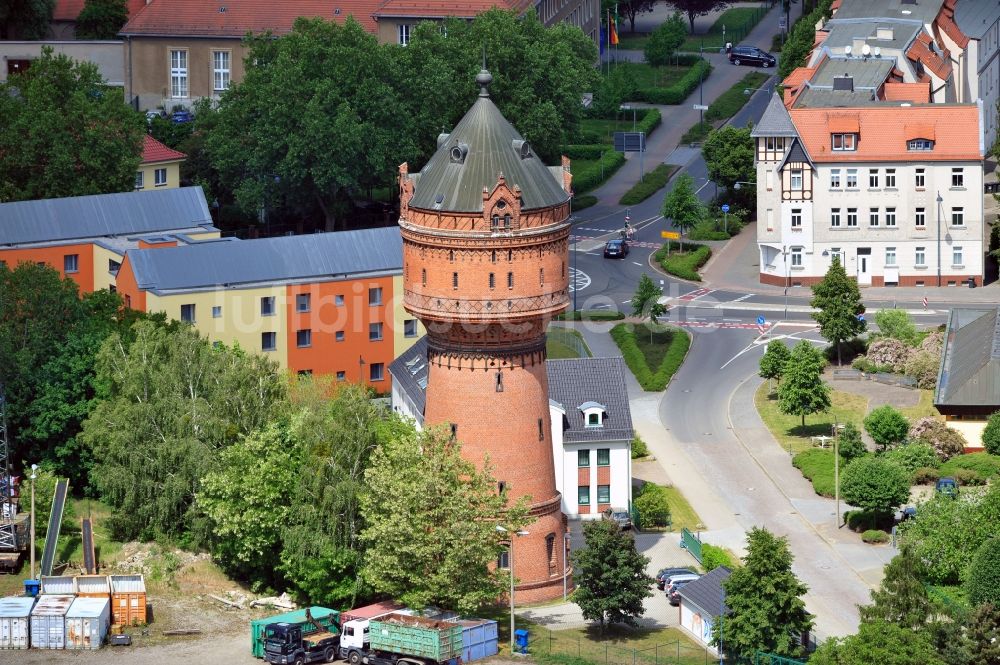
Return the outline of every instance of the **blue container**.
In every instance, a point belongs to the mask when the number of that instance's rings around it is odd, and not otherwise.
[[[498,653],[498,634],[496,621],[477,619],[469,620],[454,620],[454,622],[462,626],[462,661],[466,663],[490,657]]]
[[[529,632],[524,629],[519,629],[514,631],[516,650],[520,653],[527,654]]]
[[[38,595],[40,588],[40,581],[33,579],[24,580],[25,593],[27,596],[34,597]]]

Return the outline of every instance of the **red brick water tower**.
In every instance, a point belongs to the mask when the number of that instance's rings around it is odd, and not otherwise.
[[[419,174],[409,174],[406,163],[400,167],[400,221],[404,250],[404,307],[423,322],[428,332],[428,377],[424,417],[427,425],[447,425],[462,444],[463,456],[481,466],[488,455],[500,484],[508,488],[512,497],[530,496],[532,523],[526,527],[528,534],[514,538],[514,563],[519,603],[555,598],[563,593],[566,525],[555,484],[546,366],[545,331],[550,320],[568,306],[568,250],[571,178],[565,157],[561,167],[547,167],[492,102],[487,89],[493,77],[484,69],[475,79],[481,88],[478,99],[450,134],[438,136],[438,149]]]

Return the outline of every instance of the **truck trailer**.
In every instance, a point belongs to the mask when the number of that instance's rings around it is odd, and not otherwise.
[[[310,610],[305,611],[305,621],[301,623],[279,622],[267,624],[264,629],[264,659],[272,665],[303,665],[316,662],[332,662],[337,658],[340,639],[336,625],[325,626],[311,616]]]
[[[460,662],[462,651],[462,626],[452,622],[394,613],[369,621],[369,649],[363,660],[364,665],[454,665]]]

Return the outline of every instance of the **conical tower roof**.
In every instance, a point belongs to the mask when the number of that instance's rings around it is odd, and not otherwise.
[[[438,149],[423,168],[415,182],[414,193],[409,205],[414,208],[460,212],[483,212],[483,187],[492,192],[502,174],[511,188],[519,186],[522,194],[522,209],[544,208],[563,203],[569,198],[561,183],[501,113],[489,97],[488,86],[493,77],[484,68],[476,78],[482,90],[475,103],[447,137],[441,137]]]

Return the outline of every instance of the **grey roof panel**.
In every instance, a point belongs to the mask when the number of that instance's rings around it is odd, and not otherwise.
[[[1000,405],[1000,311],[996,308],[954,308],[950,314],[938,386],[935,397],[935,404],[955,406],[985,406],[994,407]]]
[[[881,58],[837,58],[828,59],[822,63],[810,79],[809,84],[811,88],[833,88],[835,79],[846,76],[852,78],[854,89],[863,88],[877,88],[885,82],[895,65],[894,60]]]
[[[964,0],[956,4],[954,12],[954,19],[959,28],[965,35],[975,39],[982,39],[987,31],[1000,19],[1000,3],[983,0],[977,1]]]
[[[697,580],[688,583],[681,587],[678,592],[684,602],[688,602],[711,614],[712,618],[726,613],[729,609],[725,604],[725,592],[722,585],[731,575],[730,569],[724,565],[714,569]]]
[[[389,371],[392,377],[394,389],[398,389],[408,396],[420,414],[424,413],[426,401],[426,389],[428,372],[427,363],[427,339],[425,335],[398,357],[389,366]]]
[[[837,16],[826,24],[825,28],[829,33],[820,48],[839,49],[849,45],[853,45],[855,39],[865,39],[872,48],[877,46],[884,50],[901,50],[907,48],[916,36],[922,29],[922,25],[918,21],[904,20],[881,20],[868,18],[848,20],[841,19],[839,11]],[[892,29],[892,39],[877,39],[877,28]]]
[[[338,277],[352,274],[402,270],[402,246],[399,227],[393,227],[229,242],[210,242],[172,248],[132,250],[126,254],[140,287],[157,291],[198,289],[223,285],[235,285],[326,277]]]
[[[461,212],[482,212],[483,187],[491,192],[497,183],[499,175],[503,174],[509,187],[519,186],[522,193],[522,209],[542,208],[564,203],[569,198],[560,181],[531,149],[524,158],[514,144],[524,139],[503,116],[489,97],[482,92],[473,105],[452,131],[447,140],[434,154],[420,172],[420,178],[414,182],[414,193],[409,205],[419,209]],[[467,152],[462,160],[453,161],[451,153],[453,147],[467,145]]]
[[[905,3],[898,0],[844,0],[834,17],[836,19],[865,19],[869,20],[882,18],[892,20],[900,20],[917,21],[928,24],[933,22],[945,0],[921,0],[911,3]],[[958,5],[970,2],[974,4],[984,0],[961,0]]]
[[[212,219],[201,187],[184,187],[172,189],[108,194],[5,203],[0,204],[0,243],[10,245],[126,235],[136,235],[212,225]]]
[[[797,136],[797,132],[786,108],[777,92],[773,93],[763,114],[751,133],[751,137],[778,137]]]
[[[547,373],[549,385],[549,398],[565,406],[566,414],[564,441],[568,443],[577,442],[611,440],[630,440],[634,435],[625,380],[625,366],[622,358],[618,356],[603,358],[586,358],[551,360],[547,362]],[[606,409],[603,427],[587,427],[581,406],[596,403]]]

